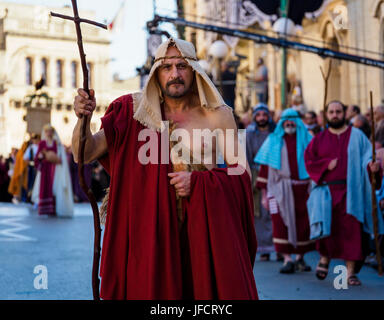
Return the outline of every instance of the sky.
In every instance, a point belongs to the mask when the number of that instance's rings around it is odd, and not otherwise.
[[[124,28],[122,32],[111,35],[111,75],[117,72],[122,80],[136,75],[136,67],[142,66],[145,62],[147,53],[146,42],[148,33],[146,31],[146,22],[153,18],[153,0],[125,0],[126,4],[124,14]],[[123,1],[124,0],[77,0],[79,10],[83,9],[95,11],[95,20],[104,23],[110,23],[115,16]],[[53,7],[62,7],[65,5],[71,5],[71,0],[5,0],[4,2],[14,3],[31,4]],[[156,0],[156,13],[163,15],[175,15],[176,5],[176,0]],[[173,36],[177,36],[174,27],[167,23],[161,24],[161,29],[166,30]]]

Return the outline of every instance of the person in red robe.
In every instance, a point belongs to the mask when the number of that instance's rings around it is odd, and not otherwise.
[[[8,167],[4,157],[0,154],[0,202],[10,202],[12,198],[12,197],[8,192],[8,187],[10,180],[8,173],[9,168]]]
[[[308,215],[306,205],[310,181],[304,167],[303,152],[311,139],[311,135],[307,131],[297,111],[293,109],[286,109],[283,114],[274,132],[268,136],[255,158],[255,162],[261,164],[256,187],[262,190],[262,202],[271,214],[273,230],[273,240],[276,252],[281,253],[284,258],[284,263],[279,272],[287,274],[293,273],[297,270],[304,271],[311,271],[311,267],[304,262],[304,254],[315,249],[314,242],[309,239],[310,233]],[[291,254],[296,254],[296,261],[292,260]]]
[[[232,111],[225,103],[212,83],[197,61],[195,49],[191,43],[176,39],[169,39],[157,49],[155,60],[143,92],[123,96],[112,102],[102,120],[102,129],[93,136],[88,128],[85,155],[86,163],[98,158],[110,175],[111,179],[108,199],[100,269],[101,283],[101,299],[258,299],[253,269],[257,245],[253,222],[253,203],[250,174],[247,163],[241,166],[230,156],[223,152],[227,167],[218,169],[216,161],[200,163],[200,169],[195,171],[195,163],[181,163],[184,169],[180,171],[177,162],[162,161],[171,154],[169,137],[163,127],[167,119],[184,132],[194,129],[229,129],[237,131]],[[96,105],[93,89],[88,95],[79,88],[75,103],[76,116],[91,115]],[[78,159],[79,121],[74,130],[72,145],[75,161]],[[194,143],[192,149],[198,153],[206,151],[204,144]],[[223,141],[231,143],[227,136],[219,134],[218,139],[221,151]],[[235,137],[233,144],[238,145]]]
[[[41,215],[56,216],[55,199],[53,193],[53,188],[55,168],[56,165],[59,161],[56,155],[58,151],[56,142],[54,138],[54,128],[49,125],[45,125],[43,131],[42,139],[39,143],[37,151],[34,160],[36,168],[40,171],[40,183],[38,207],[38,214]]]
[[[331,216],[324,221],[323,225],[330,224],[329,232],[322,232],[327,236],[323,236],[315,243],[321,257],[316,270],[316,277],[321,280],[325,279],[328,273],[330,259],[342,259],[346,261],[349,285],[361,285],[361,281],[355,276],[358,271],[357,262],[361,265],[364,259],[363,241],[364,235],[362,223],[351,213],[347,211],[347,191],[348,187],[356,189],[360,186],[347,186],[349,158],[354,155],[349,153],[349,149],[351,138],[351,133],[357,135],[366,142],[368,149],[371,148],[368,139],[356,129],[347,125],[345,116],[346,108],[340,101],[331,101],[326,108],[326,116],[328,128],[315,136],[305,151],[305,162],[306,168],[312,180],[319,186],[328,186],[330,193]],[[378,163],[370,162],[367,169],[371,170],[377,174],[376,182],[379,190],[381,183],[381,174]],[[363,164],[363,158],[356,155],[355,164]]]

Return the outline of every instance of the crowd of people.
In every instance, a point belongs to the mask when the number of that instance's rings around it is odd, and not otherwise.
[[[260,103],[253,108],[251,118],[246,114],[240,117],[234,113],[233,76],[222,63],[221,94],[198,62],[193,44],[183,40],[171,38],[160,45],[156,52],[154,63],[142,92],[120,97],[113,101],[102,120],[102,129],[94,134],[87,132],[88,141],[85,159],[92,160],[99,159],[112,175],[108,201],[101,265],[102,277],[100,296],[104,299],[258,299],[253,273],[256,249],[262,261],[269,261],[273,252],[277,252],[277,259],[282,261],[280,273],[309,272],[313,270],[306,260],[306,253],[317,250],[320,256],[315,272],[317,279],[323,280],[327,277],[331,259],[345,260],[348,286],[362,285],[358,274],[367,257],[375,253],[372,243],[373,225],[371,196],[376,192],[378,201],[378,234],[384,235],[383,206],[383,147],[382,140],[384,119],[381,105],[375,108],[376,131],[370,130],[370,117],[361,114],[358,106],[347,107],[340,101],[330,101],[322,112],[307,111],[303,100],[299,81],[293,81],[291,107],[281,112],[270,110],[267,104],[267,72],[262,59],[258,60],[257,76],[248,78],[258,84],[255,88]],[[183,129],[190,133],[195,128],[220,131],[218,148],[204,148],[205,142],[193,143],[186,157],[192,159],[194,154],[212,155],[221,152],[225,162],[224,168],[208,162],[141,163],[135,156],[143,141],[138,138],[146,127],[157,133],[161,131],[162,119],[172,122],[172,128]],[[234,175],[229,171],[240,166],[239,161],[229,150],[240,142],[236,136],[231,139],[226,136],[226,129],[234,130],[235,126],[246,129],[246,152],[248,164],[240,174]],[[79,89],[74,103],[76,116],[80,119],[84,115],[91,116],[96,107],[95,92]],[[157,143],[154,147],[157,157],[173,144]],[[377,161],[372,158],[371,133],[377,138]],[[73,132],[75,158],[80,132],[78,123]],[[377,180],[374,191],[370,180]]]
[[[369,111],[363,115],[358,105],[345,106],[341,101],[330,101],[324,112],[307,111],[300,97],[293,97],[291,107],[281,113],[270,110],[265,103],[260,103],[253,108],[251,122],[246,117],[241,123],[247,130],[246,147],[247,159],[252,170],[252,181],[254,196],[254,221],[258,245],[258,251],[261,261],[271,260],[271,253],[276,252],[277,260],[284,262],[279,272],[289,274],[298,271],[311,271],[311,267],[303,260],[306,252],[317,250],[321,256],[315,271],[316,277],[321,280],[327,277],[330,259],[345,259],[348,275],[348,285],[362,285],[357,275],[364,263],[377,268],[374,240],[372,238],[371,172],[376,178],[376,191],[381,252],[384,248],[382,236],[384,232],[383,224],[384,194],[383,172],[384,154],[384,104],[374,108],[375,132],[371,131],[371,119]],[[369,139],[373,133],[376,141],[376,162],[372,161],[372,146]]]
[[[54,216],[69,217],[73,216],[73,203],[87,202],[88,198],[80,187],[78,175],[78,167],[74,160],[70,146],[64,146],[61,142],[56,130],[49,124],[44,127],[41,135],[31,134],[29,140],[25,141],[19,149],[13,148],[10,154],[7,158],[0,156],[0,202],[27,203],[33,204],[41,216]],[[83,167],[86,182],[91,188],[95,195],[97,201],[101,201],[109,184],[109,176],[100,164],[96,161]]]
[[[159,46],[143,92],[122,96],[113,101],[102,119],[102,129],[93,135],[88,126],[84,161],[93,163],[86,168],[87,179],[100,201],[109,181],[103,167],[112,174],[107,198],[106,226],[103,238],[100,297],[104,299],[258,299],[253,269],[257,249],[261,260],[268,261],[274,251],[282,262],[280,273],[308,272],[312,269],[305,260],[305,254],[316,249],[321,255],[314,274],[321,281],[327,277],[331,259],[342,259],[346,263],[349,286],[362,285],[357,275],[367,258],[374,253],[371,193],[371,180],[376,179],[378,233],[384,235],[384,186],[383,179],[384,148],[384,106],[376,106],[374,114],[377,129],[371,130],[372,119],[357,106],[345,106],[341,101],[330,101],[322,112],[307,111],[297,84],[290,108],[277,112],[269,109],[266,83],[267,73],[261,58],[258,63],[260,71],[255,80],[260,83],[257,93],[261,102],[253,108],[251,117],[232,117],[234,106],[233,95],[222,97],[198,62],[193,44],[182,40],[170,38]],[[34,136],[18,150],[14,150],[9,158],[0,162],[2,188],[10,193],[14,202],[29,201],[37,205],[39,214],[68,216],[74,201],[84,201],[85,197],[79,187],[76,164],[81,119],[83,115],[91,116],[96,107],[95,92],[79,89],[74,102],[74,111],[79,120],[73,131],[72,155],[69,148],[64,148],[53,126],[45,126],[41,136]],[[179,171],[177,163],[141,163],[135,156],[144,143],[138,138],[144,127],[160,134],[163,118],[179,129],[202,128],[226,134],[226,129],[246,128],[246,153],[249,166],[238,175],[228,174],[239,162],[227,145],[222,150],[226,166],[218,168],[210,162],[185,165]],[[218,154],[220,150],[206,148],[198,142],[188,155],[200,154],[207,155]],[[158,156],[169,149],[169,143],[158,143],[155,147]],[[371,134],[376,138],[377,161],[372,160]],[[230,146],[234,147],[239,141],[235,135]],[[231,142],[225,135],[221,141]],[[252,189],[248,175],[252,174]]]

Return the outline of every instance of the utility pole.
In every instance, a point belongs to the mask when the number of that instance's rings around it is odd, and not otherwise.
[[[281,106],[284,110],[287,106],[287,49],[286,47],[282,47],[281,51],[282,55],[282,59],[281,80]],[[281,16],[282,18],[286,18],[285,22],[284,31],[284,41],[286,40],[287,32],[288,13],[289,5],[289,0],[281,0],[280,5]]]

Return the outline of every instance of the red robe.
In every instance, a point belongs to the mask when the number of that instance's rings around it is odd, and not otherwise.
[[[51,151],[55,152],[57,155],[57,146],[54,140],[52,146],[47,146],[46,140],[42,140],[39,144],[37,152],[35,158],[35,164],[41,173],[38,209],[38,215],[56,215],[55,203],[55,199],[53,193],[53,187],[55,168],[55,164],[48,161],[44,159],[43,160],[39,159],[39,155],[41,154],[42,150]]]
[[[315,249],[314,242],[309,240],[310,230],[309,221],[306,204],[309,195],[308,192],[308,184],[302,184],[292,185],[294,200],[296,225],[297,241],[297,246],[295,247],[288,242],[288,229],[279,213],[271,215],[273,230],[273,241],[275,246],[276,252],[288,254],[303,254]],[[284,135],[284,139],[287,146],[289,166],[292,180],[299,180],[298,166],[297,161],[296,135]],[[264,165],[261,165],[260,171],[257,182],[256,187],[260,189],[267,189],[268,171],[268,166]]]
[[[191,193],[189,198],[184,200],[185,220],[182,230],[178,229],[175,188],[169,184],[170,178],[166,175],[173,169],[171,164],[152,164],[142,165],[138,159],[138,151],[145,141],[138,141],[138,134],[145,127],[133,118],[133,104],[131,94],[116,99],[110,106],[102,120],[102,124],[108,144],[108,154],[100,160],[111,177],[110,194],[103,242],[100,273],[101,277],[101,299],[258,299],[253,273],[253,267],[257,246],[253,222],[253,203],[250,179],[245,171],[244,175],[232,176],[227,175],[227,169],[218,169],[202,172],[193,172],[191,178]],[[160,163],[160,142],[158,155]],[[159,143],[160,134],[156,133]]]
[[[329,185],[332,201],[332,210],[331,233],[329,237],[318,240],[316,244],[317,249],[322,256],[341,259],[349,261],[359,261],[363,259],[362,236],[362,225],[355,217],[346,212],[347,184]],[[347,180],[348,147],[351,130],[350,126],[346,131],[339,135],[334,134],[327,130],[323,131],[317,135],[312,140],[305,151],[304,157],[307,171],[311,178],[316,183],[343,180]],[[328,166],[331,160],[338,158],[337,167],[331,171],[328,170]],[[380,188],[381,182],[380,173],[376,179]]]

